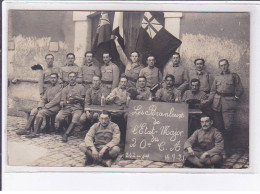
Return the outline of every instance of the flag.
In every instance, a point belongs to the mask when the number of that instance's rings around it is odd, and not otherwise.
[[[142,56],[142,63],[146,65],[146,60],[149,54],[155,56],[156,60],[156,66],[162,70],[163,67],[168,61],[172,55],[177,49],[181,44],[181,41],[175,37],[164,28],[153,15],[149,12],[145,12],[144,15],[141,25],[136,45],[136,50],[140,52]]]
[[[118,41],[124,51],[125,45],[124,39],[123,24],[123,12],[115,12],[114,17],[112,32],[111,41],[111,55],[113,59],[114,63],[116,63],[118,66],[120,70],[120,72],[124,72],[125,67],[122,63],[121,61],[118,53],[116,47],[114,40],[113,40],[116,35],[118,37]]]
[[[93,46],[92,46],[95,57],[100,63],[103,63],[103,54],[104,52],[108,52],[110,51],[111,43],[111,39],[112,29],[107,12],[102,12],[100,18]]]

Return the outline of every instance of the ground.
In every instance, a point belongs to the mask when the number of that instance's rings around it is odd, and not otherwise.
[[[86,132],[76,132],[71,136],[69,138],[67,143],[63,143],[61,140],[61,135],[55,134],[41,134],[41,136],[33,139],[29,139],[24,136],[20,136],[16,134],[17,129],[25,128],[26,119],[22,117],[18,117],[8,116],[8,127],[7,131],[8,145],[8,159],[9,165],[28,166],[55,167],[83,167],[85,162],[85,155],[79,150],[78,145],[83,141]],[[112,167],[115,168],[181,168],[186,167],[181,163],[171,163],[157,162],[146,160],[128,160],[124,159],[123,149],[118,157],[113,163]],[[229,169],[232,168],[236,169],[247,168],[249,167],[249,156],[247,148],[240,148],[233,150],[231,155],[224,162],[221,168]],[[101,167],[103,166],[97,165],[91,165],[91,167]]]

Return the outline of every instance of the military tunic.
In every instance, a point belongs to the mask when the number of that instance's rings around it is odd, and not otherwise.
[[[239,77],[238,74],[228,72],[224,74],[222,72],[220,75],[216,76],[211,88],[211,91],[209,97],[209,101],[212,102],[212,109],[216,112],[218,112],[222,114],[223,121],[224,127],[225,130],[229,131],[234,123],[234,119],[236,108],[238,104],[238,102],[234,99],[235,95],[238,98],[242,95],[243,91],[243,87]],[[223,125],[220,123],[216,123],[217,126],[221,127]],[[221,121],[216,121],[219,122]]]
[[[63,89],[61,95],[61,102],[64,102],[64,109],[60,110],[57,116],[56,117],[55,123],[64,120],[66,116],[72,115],[72,121],[73,123],[77,123],[78,122],[80,117],[83,112],[83,104],[77,101],[78,102],[70,102],[69,97],[73,97],[77,96],[83,98],[85,97],[85,89],[83,85],[79,84],[74,84],[76,85],[69,85],[64,88]]]
[[[175,102],[177,100],[181,101],[181,96],[179,91],[175,88],[174,87],[170,88],[169,88],[165,86],[166,87],[161,88],[156,92],[155,97],[156,101],[167,102]]]
[[[204,70],[200,71],[199,71],[194,70],[189,72],[189,80],[195,79],[195,78],[199,80],[200,80],[200,91],[204,91],[205,93],[209,93],[210,91],[210,74]]]
[[[123,91],[120,87],[115,88],[106,98],[106,102],[107,101],[110,103],[119,104],[117,105],[126,104],[127,98],[127,96],[131,96],[130,95],[125,88]]]
[[[90,88],[91,84],[92,84],[92,80],[94,75],[100,76],[101,74],[100,70],[98,66],[99,65],[97,65],[92,62],[92,63],[87,64],[89,63],[84,64],[81,68],[83,82],[83,86],[84,85],[86,89]]]
[[[56,67],[50,67],[52,68],[47,68],[44,70],[43,71],[40,76],[39,83],[39,92],[42,96],[44,93],[47,89],[47,88],[51,86],[50,80],[50,76],[53,72],[54,73],[58,74],[58,83],[62,83],[62,79],[61,72],[60,68]]]
[[[148,87],[152,87],[157,84],[161,82],[162,80],[162,75],[160,71],[157,67],[150,68],[148,65],[147,67],[143,68],[140,72],[139,76],[143,76],[146,77],[147,82],[146,86]]]
[[[211,129],[206,130],[202,129],[202,128],[195,131],[192,135],[192,136],[187,139],[184,145],[184,155],[187,155],[187,148],[191,147],[194,151],[196,156],[199,158],[205,152],[207,152],[211,157],[217,155],[223,155],[224,153],[224,140],[220,131],[217,129],[213,127],[209,128]]]
[[[104,64],[101,68],[101,77],[102,75],[101,81],[102,85],[107,91],[107,93],[109,93],[115,88],[118,86],[120,73],[118,66],[111,62],[111,61],[107,64]]]
[[[74,65],[66,65],[61,68],[62,76],[62,80],[66,87],[68,85],[69,81],[69,80],[68,76],[70,72],[75,72],[77,75],[77,80],[76,78],[77,83],[82,83],[82,69],[76,64],[72,64]]]
[[[99,151],[105,146],[106,146],[110,149],[111,149],[115,146],[118,146],[120,141],[120,133],[119,126],[116,124],[110,121],[108,125],[109,126],[103,127],[100,122],[96,123],[91,127],[86,135],[85,139],[84,141],[87,148],[90,149],[93,147],[94,147]]]
[[[136,84],[139,76],[140,70],[144,68],[144,65],[139,62],[134,63],[132,62],[128,59],[120,45],[116,45],[116,47],[120,57],[120,59],[125,66],[125,74],[128,79],[128,87],[136,87]]]
[[[137,90],[138,95],[136,97],[137,100],[148,100],[152,95],[150,91],[150,88],[146,87],[144,88],[138,87]]]
[[[175,87],[183,93],[185,91],[189,84],[188,83],[188,74],[186,70],[183,66],[172,66],[174,65],[170,63],[165,69],[164,72],[164,79],[166,75],[169,74],[173,75],[175,78]]]
[[[188,100],[193,100],[193,99],[201,101],[202,100],[206,100],[207,98],[207,97],[206,93],[202,91],[197,91],[199,92],[194,93],[190,90],[186,90],[184,93],[183,98],[182,96],[182,101],[185,102],[190,101]]]

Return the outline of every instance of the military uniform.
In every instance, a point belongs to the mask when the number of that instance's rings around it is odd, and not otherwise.
[[[75,72],[77,75],[77,83],[82,83],[82,69],[76,64],[72,64],[74,65],[66,65],[61,68],[62,76],[62,80],[65,86],[67,86],[69,82],[69,80],[68,76],[70,72]]]
[[[120,74],[119,69],[115,64],[110,61],[108,64],[104,64],[101,68],[101,74],[102,78],[101,79],[102,87],[104,87],[107,91],[107,93],[110,93],[113,89],[117,87],[119,82],[119,78]]]
[[[126,104],[127,98],[127,96],[130,96],[130,92],[129,94],[126,89],[123,90],[119,87],[115,88],[106,98],[106,102],[107,101],[110,103],[119,104],[117,105]]]
[[[230,73],[229,71],[226,73],[221,73],[220,75],[216,76],[211,88],[211,91],[209,97],[209,101],[212,102],[212,108],[215,112],[214,117],[214,121],[217,128],[221,129],[225,129],[226,131],[230,131],[232,126],[234,122],[234,118],[236,109],[238,102],[234,99],[235,97],[239,98],[242,95],[243,91],[243,87],[239,76],[235,73]]]
[[[184,102],[186,102],[190,100],[199,100],[197,101],[206,100],[207,98],[207,94],[204,92],[203,91],[199,91],[195,93],[190,90],[186,90],[183,95],[182,100]]]
[[[44,118],[49,117],[57,114],[60,109],[59,103],[60,101],[60,96],[62,88],[62,85],[58,84],[54,85],[56,86],[50,86],[45,92],[38,106],[38,108],[34,108],[32,109],[24,130],[19,131],[17,134],[22,135],[27,134],[29,133],[25,130],[30,130],[31,126],[33,129],[35,119],[36,119],[36,123],[35,132],[36,134],[38,132],[41,126],[43,117]],[[40,118],[41,120],[40,122],[37,122]],[[41,110],[37,109],[39,108],[43,108]]]
[[[179,91],[175,88],[173,87],[169,88],[165,86],[166,87],[161,88],[157,91],[155,95],[155,99],[156,101],[167,102],[175,102],[176,100],[180,101],[181,100],[181,96]]]
[[[83,98],[85,95],[85,89],[83,85],[79,84],[74,84],[76,85],[69,85],[64,88],[63,89],[61,95],[61,102],[64,102],[64,107],[63,109],[59,111],[58,115],[56,116],[55,123],[55,124],[58,129],[61,121],[62,121],[68,116],[72,115],[72,123],[78,123],[80,117],[83,112],[83,104],[77,101],[78,102],[71,102],[69,101],[69,97],[72,97],[77,96]]]
[[[92,79],[94,75],[100,76],[101,74],[99,67],[96,63],[95,65],[92,61],[92,63],[88,63],[84,64],[81,68],[83,82],[83,86],[84,85],[86,89],[89,89],[92,83]]]
[[[208,94],[210,91],[210,74],[204,70],[200,71],[199,71],[194,70],[189,72],[189,80],[196,79],[200,80],[200,91],[203,91]]]
[[[144,68],[140,71],[139,77],[140,76],[145,76],[147,81],[146,86],[150,88],[159,83],[162,81],[162,74],[158,68],[156,67],[151,68],[148,66]]]
[[[50,80],[50,76],[53,72],[54,73],[58,74],[58,83],[62,83],[62,79],[61,72],[60,68],[56,67],[50,67],[52,68],[48,68],[44,70],[43,71],[40,76],[39,83],[39,92],[42,96],[44,94],[47,89],[47,88],[51,86]]]
[[[150,88],[146,87],[144,88],[138,87],[137,90],[138,95],[136,97],[137,100],[148,100],[152,95],[150,91]]]
[[[109,126],[103,127],[100,122],[94,124],[89,130],[85,137],[84,142],[79,145],[80,150],[86,154],[87,154],[87,158],[91,158],[91,151],[94,147],[98,152],[105,146],[109,147],[108,148],[104,154],[103,157],[105,159],[116,158],[116,157],[120,152],[120,148],[118,147],[120,140],[120,131],[118,125],[110,121],[108,125]]]
[[[195,156],[198,160],[202,155],[203,153],[207,152],[209,155],[209,157],[205,163],[205,164],[209,164],[211,165],[216,164],[220,164],[225,154],[224,147],[224,140],[220,131],[213,127],[211,127],[211,128],[207,130],[203,130],[202,128],[195,131],[192,135],[192,136],[187,139],[184,145],[184,154],[185,158],[192,162],[193,161],[195,161]],[[194,152],[194,156],[189,156],[187,149],[187,148],[191,147],[192,148]]]
[[[139,76],[140,70],[144,68],[144,65],[139,62],[134,63],[129,60],[122,49],[120,45],[116,45],[116,47],[120,57],[120,59],[125,66],[125,75],[128,79],[128,87],[134,87],[135,89],[137,81]]]
[[[170,64],[165,68],[164,73],[164,79],[166,75],[169,74],[173,75],[175,78],[175,82],[174,86],[183,93],[185,91],[189,84],[188,83],[188,74],[185,68],[182,66],[176,65],[178,66],[173,66],[173,64]]]
[[[92,87],[87,90],[85,98],[85,103],[84,108],[86,108],[90,105],[101,105],[101,99],[103,93],[104,97],[108,96],[107,95],[107,89],[106,91],[103,87],[95,88]],[[90,118],[97,119],[95,118],[99,116],[93,112],[87,111],[87,112],[82,114],[80,118],[80,123],[83,124],[85,123],[87,119],[92,119]]]

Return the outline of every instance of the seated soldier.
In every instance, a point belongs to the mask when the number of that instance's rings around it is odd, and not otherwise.
[[[127,101],[127,98],[130,98],[130,95],[127,90],[127,83],[128,81],[126,77],[125,76],[121,76],[120,79],[119,86],[113,90],[112,91],[106,98],[106,102],[109,104],[116,104],[120,106],[125,105],[126,105]]]
[[[40,135],[36,135],[39,131],[44,117],[50,117],[57,114],[60,109],[59,105],[60,99],[60,94],[62,89],[62,85],[58,83],[58,74],[56,73],[51,73],[49,77],[50,84],[51,84],[45,92],[38,107],[33,109],[32,110],[30,114],[29,118],[25,127],[26,128],[17,132],[18,135],[28,135],[30,132],[30,128],[34,128],[34,130],[28,137],[32,138]],[[36,120],[36,124],[35,128],[33,127],[34,125],[34,120]]]
[[[119,149],[118,145],[120,141],[120,131],[118,125],[110,121],[110,116],[109,112],[105,111],[103,111],[100,116],[99,118],[99,122],[95,123],[90,129],[86,135],[84,142],[79,145],[80,150],[86,154],[86,165],[91,164],[95,162],[98,162],[107,167],[110,167],[112,163],[112,159],[116,158],[120,152],[120,147]]]
[[[200,83],[199,79],[195,79],[197,78],[190,80],[191,87],[190,85],[191,89],[192,90],[187,90],[185,91],[183,96],[182,101],[188,104],[189,104],[190,108],[201,108],[199,107],[203,106],[207,99],[207,95],[204,91],[200,91]]]
[[[211,167],[215,164],[215,167],[219,167],[222,161],[224,152],[224,140],[220,131],[212,126],[213,122],[211,118],[210,117],[206,115],[202,115],[201,118],[201,128],[196,130],[192,135],[192,136],[188,138],[184,145],[184,155],[186,159],[185,164],[190,163],[196,167]]]
[[[105,98],[107,96],[106,92],[108,91],[101,87],[101,80],[100,76],[94,75],[92,81],[92,85],[86,92],[85,100],[85,104],[84,108],[87,108],[89,104],[90,105],[101,105],[101,100],[102,94]],[[91,111],[87,111],[81,115],[80,119],[80,123],[83,125],[87,120],[87,119],[91,121],[92,122],[96,120],[98,120],[99,114],[96,112]]]
[[[66,117],[71,116],[72,116],[72,120],[69,126],[63,136],[62,140],[63,142],[67,142],[69,134],[73,130],[77,123],[79,123],[80,116],[82,115],[83,111],[83,105],[85,94],[85,89],[83,85],[81,84],[77,84],[76,80],[77,76],[77,73],[73,72],[68,73],[69,85],[62,89],[60,105],[62,109],[63,110],[60,110],[55,120],[55,126],[57,130],[59,130]]]
[[[146,87],[146,77],[142,76],[140,76],[139,78],[138,76],[138,81],[137,94],[136,99],[139,100],[151,100],[152,96],[151,91],[150,93],[150,88]]]
[[[173,75],[169,74],[165,76],[165,79],[166,85],[161,88],[157,91],[155,95],[155,99],[156,101],[167,102],[180,102],[181,98],[181,94],[179,90],[178,90],[174,87],[175,79]]]

